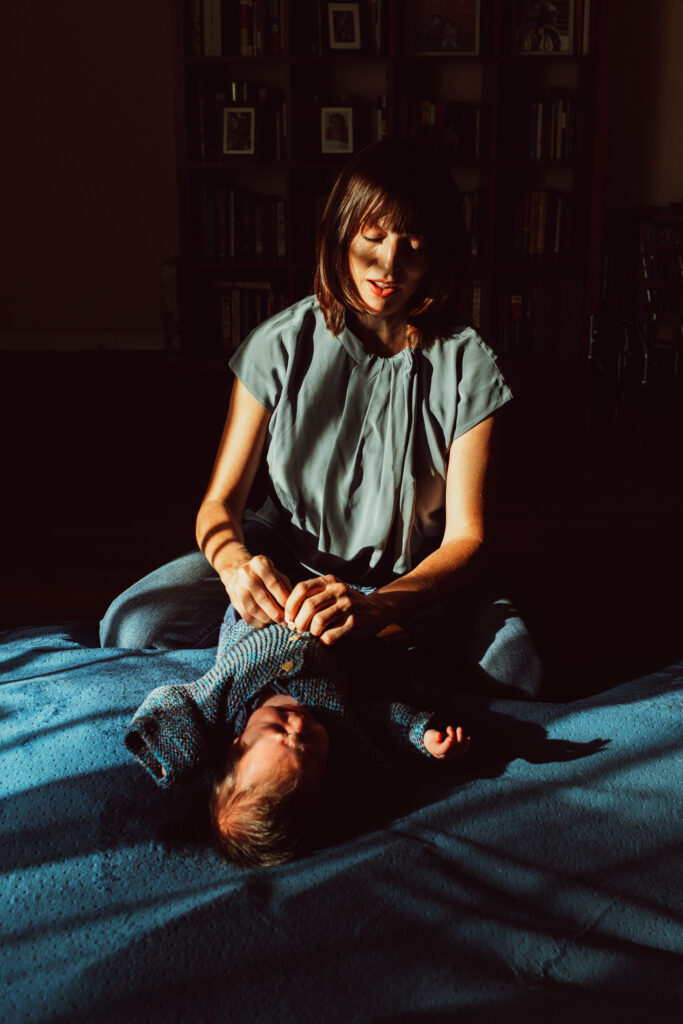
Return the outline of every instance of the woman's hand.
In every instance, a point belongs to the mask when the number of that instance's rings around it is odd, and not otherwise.
[[[283,622],[285,618],[284,607],[290,595],[291,581],[276,569],[272,561],[264,555],[256,555],[237,565],[221,572],[220,576],[231,602],[241,616],[248,624],[258,628],[277,622]]]
[[[445,759],[460,756],[466,753],[470,745],[470,738],[464,735],[463,728],[448,726],[445,733],[435,729],[427,729],[422,740],[429,753],[436,758]]]
[[[387,625],[385,614],[379,610],[371,595],[365,596],[331,574],[298,583],[291,591],[284,607],[285,621],[292,624],[299,632],[309,631],[312,635],[320,637],[322,643],[331,644],[352,632],[358,636],[373,636]]]

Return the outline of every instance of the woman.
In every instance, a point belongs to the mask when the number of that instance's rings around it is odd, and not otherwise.
[[[197,517],[197,551],[148,576],[114,601],[102,624],[102,645],[144,647],[196,646],[214,644],[227,597],[245,621],[258,626],[285,620],[328,643],[373,635],[399,622],[465,685],[503,686],[531,694],[539,687],[540,665],[526,628],[485,567],[486,507],[496,412],[512,397],[490,351],[471,328],[458,326],[457,300],[468,253],[457,191],[446,166],[435,154],[408,142],[391,141],[369,146],[352,159],[333,188],[320,228],[315,293],[264,323],[244,342],[230,363],[236,377],[226,422],[211,479]],[[248,494],[265,453],[269,494],[261,509],[246,512]]]

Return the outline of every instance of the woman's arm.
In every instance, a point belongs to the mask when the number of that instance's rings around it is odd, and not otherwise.
[[[196,539],[201,550],[218,573],[231,601],[243,618],[251,625],[261,626],[284,619],[283,608],[291,589],[291,582],[263,555],[253,556],[245,546],[241,523],[244,509],[263,451],[270,414],[250,393],[237,378],[233,386],[230,404],[219,448],[207,490],[196,517]]]
[[[435,604],[477,575],[484,561],[484,549],[487,487],[495,422],[492,415],[453,441],[449,454],[446,485],[446,526],[441,546],[405,575],[367,596],[360,594],[331,576],[300,583],[293,589],[285,606],[285,619],[293,621],[299,630],[308,629],[329,644],[352,631],[362,635],[372,635],[406,613]]]
[[[377,607],[381,608],[388,623],[408,612],[434,604],[477,576],[483,565],[486,518],[487,488],[494,428],[494,417],[490,416],[453,441],[449,454],[446,483],[446,526],[440,547],[408,573],[372,594],[371,599]]]

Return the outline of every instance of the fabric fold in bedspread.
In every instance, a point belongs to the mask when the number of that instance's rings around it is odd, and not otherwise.
[[[193,682],[211,667],[214,651],[138,652],[98,649],[94,632],[83,626],[19,630],[0,635],[0,804],[2,907],[0,1020],[9,1022],[84,1021],[435,1022],[672,1023],[681,1019],[683,932],[681,775],[683,665],[676,665],[573,704],[461,699],[474,747],[466,762],[430,771],[371,808],[361,826],[287,867],[243,870],[226,866],[210,846],[204,809],[206,780],[166,793],[136,763],[122,742],[130,716],[154,687],[171,682]]]

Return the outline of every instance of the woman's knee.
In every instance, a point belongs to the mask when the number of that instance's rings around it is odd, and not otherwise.
[[[169,649],[211,646],[217,641],[217,630],[228,603],[228,598],[216,573],[199,552],[193,552],[163,566],[144,577],[116,597],[107,610],[100,624],[100,642],[102,647],[115,647],[133,649]]]

